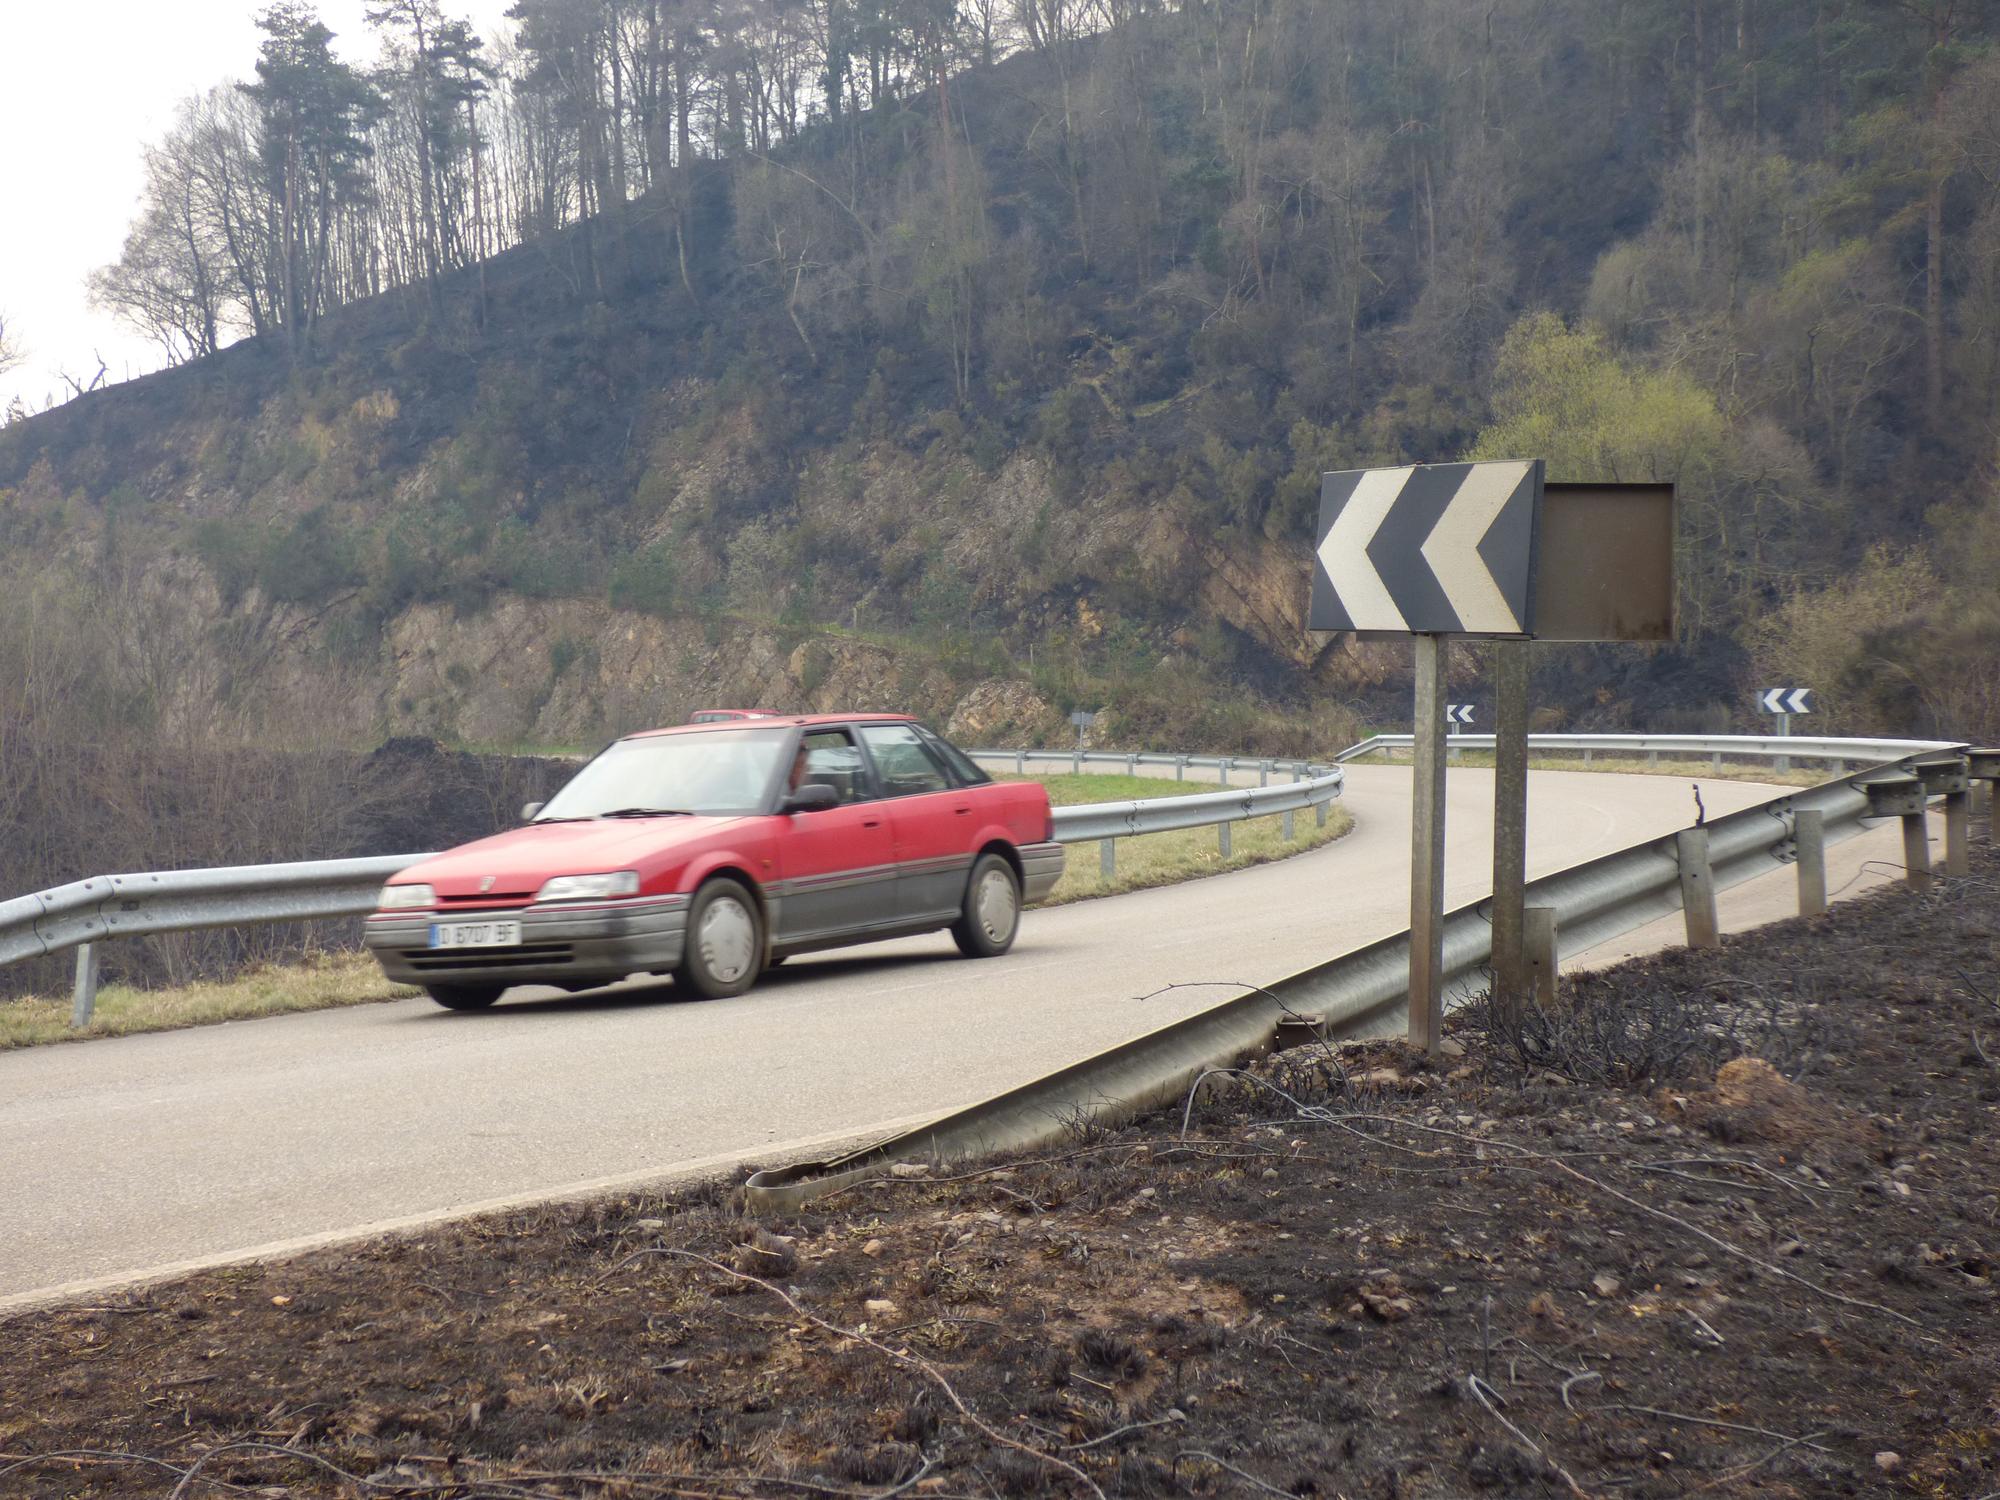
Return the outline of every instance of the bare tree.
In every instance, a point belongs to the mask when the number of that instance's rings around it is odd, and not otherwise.
[[[25,353],[10,332],[6,315],[0,312],[0,375],[17,367],[25,361]]]

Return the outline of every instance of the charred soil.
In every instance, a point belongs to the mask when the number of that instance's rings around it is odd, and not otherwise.
[[[10,1496],[788,1496],[988,1495],[1651,1496],[1994,1495],[2000,1486],[2000,980],[2000,859],[1922,895],[1894,889],[1700,953],[1676,952],[1570,985],[1563,1012],[1514,1033],[1461,1016],[1455,1055],[1436,1064],[1389,1043],[1294,1051],[1203,1081],[1186,1108],[1029,1159],[945,1171],[909,1166],[773,1224],[734,1216],[727,1184],[498,1215],[272,1264],[207,1273],[99,1302],[18,1314],[0,1326],[0,1492]]]

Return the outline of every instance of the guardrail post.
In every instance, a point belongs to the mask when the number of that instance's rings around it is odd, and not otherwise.
[[[1073,756],[1073,774],[1078,775],[1082,774],[1083,756],[1082,749],[1078,749]]]
[[[1711,753],[1710,761],[1711,775],[1720,776],[1722,769],[1722,756],[1720,751]]]
[[[71,1026],[75,1029],[85,1029],[91,1024],[101,976],[101,963],[97,943],[85,942],[77,950]]]
[[[1970,788],[1947,793],[1945,799],[1946,873],[1954,878],[1969,875]]]
[[[1016,775],[1025,776],[1025,766],[1026,754],[1025,750],[1017,750],[1015,754],[1016,764]]]
[[[1115,840],[1107,838],[1100,841],[1100,877],[1107,882],[1113,881],[1116,874],[1116,863]]]
[[[1681,830],[1676,836],[1680,883],[1685,919],[1687,946],[1691,948],[1715,948],[1720,946],[1719,924],[1709,853],[1709,835],[1705,827]]]
[[[1127,754],[1127,775],[1136,778],[1139,758],[1137,754]]]
[[[1317,826],[1322,828],[1326,826],[1328,814],[1328,804],[1323,799],[1315,804]]]
[[[1593,756],[1594,752],[1589,748],[1584,748],[1582,752],[1583,765],[1588,766],[1593,763]]]
[[[1552,907],[1526,907],[1523,914],[1523,956],[1526,980],[1539,1007],[1545,1010],[1554,1008],[1557,1002],[1557,909]]]
[[[1219,777],[1220,785],[1226,788],[1231,785],[1231,775],[1234,763],[1232,757],[1223,756],[1219,758]]]
[[[1265,787],[1269,786],[1269,778],[1272,768],[1272,762],[1268,760],[1262,760],[1259,766],[1259,787]]]
[[[1822,916],[1827,909],[1824,826],[1824,813],[1817,810],[1801,809],[1794,814],[1793,827],[1797,861],[1800,916]]]
[[[1187,756],[1182,755],[1176,757],[1175,766],[1175,778],[1177,782],[1184,781],[1188,760]]]
[[[1920,807],[1918,811],[1901,815],[1906,883],[1910,888],[1921,891],[1929,889],[1933,882],[1929,853],[1927,813]]]
[[[1294,811],[1288,808],[1282,815],[1282,839],[1289,843],[1294,839],[1295,833]]]
[[[1232,853],[1232,823],[1227,820],[1218,824],[1218,845],[1220,857],[1224,859],[1230,858]]]
[[[1659,752],[1656,750],[1651,750],[1647,752],[1647,761],[1649,768],[1657,769],[1660,763]]]

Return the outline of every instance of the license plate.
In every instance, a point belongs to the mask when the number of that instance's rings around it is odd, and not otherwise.
[[[430,928],[430,949],[487,948],[519,945],[521,941],[521,923],[517,920],[490,920],[475,922],[433,923]]]

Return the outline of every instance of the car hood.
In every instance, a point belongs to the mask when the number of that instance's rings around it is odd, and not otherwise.
[[[643,877],[672,862],[674,852],[742,819],[732,817],[672,816],[531,824],[450,850],[402,871],[396,881],[430,883],[440,897],[489,895],[495,898],[533,896],[547,880],[558,875],[599,873],[638,868]]]

